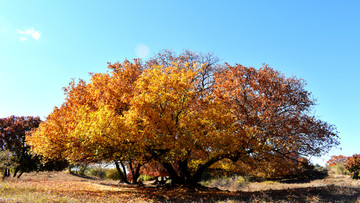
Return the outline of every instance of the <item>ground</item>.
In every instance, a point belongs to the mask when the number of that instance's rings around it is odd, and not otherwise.
[[[163,187],[155,187],[148,183],[143,186],[135,186],[120,184],[116,181],[104,180],[88,177],[81,177],[70,174],[66,172],[42,172],[25,174],[20,179],[10,178],[0,182],[0,202],[250,202],[338,202],[360,202],[360,181],[352,180],[347,176],[331,175],[323,179],[315,180],[305,183],[282,183],[269,181],[265,182],[243,183],[236,186],[232,185],[221,185],[220,189],[210,188]]]

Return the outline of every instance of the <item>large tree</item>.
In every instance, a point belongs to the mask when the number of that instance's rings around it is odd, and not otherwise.
[[[90,82],[81,81],[77,83],[73,82],[65,90],[67,97],[61,108],[55,108],[53,112],[28,139],[35,152],[51,158],[61,156],[75,162],[108,161],[115,161],[120,172],[126,177],[125,168],[118,165],[128,164],[135,182],[142,165],[155,162],[161,164],[169,174],[173,183],[196,184],[201,180],[202,174],[214,164],[224,160],[254,163],[258,160],[275,161],[281,157],[320,155],[339,143],[335,127],[315,117],[311,111],[315,103],[310,94],[305,88],[304,80],[286,76],[265,65],[261,69],[250,68],[239,65],[217,64],[218,60],[210,54],[203,55],[188,51],[178,55],[164,50],[144,64],[139,59],[132,62],[126,60],[122,63],[109,64],[109,72],[102,74],[93,74]]]

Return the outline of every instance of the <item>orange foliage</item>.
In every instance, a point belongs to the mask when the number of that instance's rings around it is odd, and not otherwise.
[[[352,173],[354,179],[359,179],[360,169],[360,154],[355,154],[352,156],[347,158],[345,164],[345,168],[351,173]]]
[[[340,163],[344,164],[346,161],[348,157],[347,156],[339,155],[338,156],[334,155],[326,162],[327,167],[328,166],[334,166],[339,163]]]
[[[274,164],[279,161],[278,156],[290,156],[295,153],[301,155],[319,155],[338,144],[337,133],[334,126],[318,119],[309,113],[314,103],[310,93],[304,89],[305,81],[292,77],[287,77],[265,65],[259,69],[239,65],[231,66],[227,64],[217,65],[217,59],[210,55],[201,55],[186,51],[178,56],[166,50],[144,64],[137,60],[109,65],[110,72],[93,74],[89,84],[81,80],[77,84],[73,81],[64,91],[67,95],[65,103],[59,108],[55,108],[53,112],[27,140],[37,154],[52,158],[63,157],[75,162],[106,161],[116,160],[133,166],[132,174],[138,174],[141,166],[152,161],[162,165],[174,182],[193,184],[199,182],[202,174],[215,163],[225,159],[255,163],[257,159],[270,158],[269,163]]]

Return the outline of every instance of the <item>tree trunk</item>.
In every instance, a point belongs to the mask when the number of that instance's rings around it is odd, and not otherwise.
[[[132,183],[135,184],[137,183],[137,179],[138,179],[140,175],[139,173],[141,165],[142,164],[135,164],[131,161],[129,161],[129,166],[132,176]]]
[[[22,177],[21,176],[24,172],[23,170],[17,177],[18,178]]]
[[[134,183],[136,180],[136,183],[140,175],[140,169],[142,165],[141,164],[137,164],[134,175],[133,176],[133,181]]]
[[[194,186],[198,186],[204,172],[212,165],[218,161],[219,161],[225,158],[229,158],[230,160],[234,161],[238,160],[240,156],[239,154],[232,155],[226,154],[228,155],[220,155],[212,158],[203,164],[199,165],[195,172],[191,173],[190,172],[188,166],[188,159],[183,160],[185,161],[180,161],[178,162],[179,166],[179,175],[174,168],[171,163],[165,162],[160,163],[162,164],[169,174],[173,184],[185,184],[192,187]]]
[[[135,179],[134,174],[134,173],[132,165],[132,161],[130,159],[129,164],[129,166],[130,172],[132,176],[132,183],[135,183],[137,181],[135,180],[134,182],[134,177]]]
[[[5,168],[3,175],[3,179],[7,177],[7,168]]]
[[[78,173],[79,171],[79,175],[84,175],[86,170],[88,166],[88,164],[80,164],[79,169]]]
[[[119,173],[121,181],[125,183],[129,183],[126,176],[126,171],[124,170],[122,171],[120,168],[118,161],[114,161],[115,163],[116,168],[118,173]],[[124,169],[124,167],[122,163],[121,164],[123,168]]]
[[[73,174],[72,169],[72,165],[70,163],[68,167],[68,172],[71,174]]]
[[[183,161],[179,161],[179,164],[180,176],[183,177],[183,178],[185,182],[191,179],[191,175],[188,169],[188,159],[187,159]]]
[[[15,169],[13,177],[16,177],[17,174],[20,169],[19,165],[18,167],[15,168],[17,169]]]
[[[353,173],[353,177],[351,178],[355,179],[359,179],[359,173],[360,172],[356,171]]]
[[[10,169],[6,168],[5,167],[4,176],[5,177],[9,177],[10,175]]]
[[[162,164],[166,170],[169,174],[173,184],[181,184],[185,182],[185,180],[180,177],[177,173],[173,167],[171,163],[165,162],[162,163]]]
[[[233,155],[226,155],[222,156],[222,155],[215,157],[209,160],[205,163],[199,166],[194,174],[191,179],[193,180],[189,181],[192,183],[190,184],[198,184],[201,180],[201,178],[204,172],[212,165],[218,161],[219,161],[225,158],[228,158],[234,162],[238,160],[240,158],[240,154],[235,154]]]

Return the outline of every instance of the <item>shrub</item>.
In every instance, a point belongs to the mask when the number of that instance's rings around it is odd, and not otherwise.
[[[100,167],[93,167],[89,169],[88,172],[90,175],[98,177],[102,179],[106,178],[107,177],[106,174],[106,170],[104,168]]]
[[[121,178],[117,170],[115,169],[117,168],[112,168],[114,169],[107,169],[105,170],[106,176],[107,179],[118,180],[122,179]]]
[[[347,175],[349,174],[349,172],[345,167],[344,163],[337,163],[335,166],[336,174]]]
[[[327,165],[327,169],[329,173],[329,174],[340,175],[348,175],[350,174],[348,170],[345,168],[344,163],[338,163],[334,165]]]
[[[141,174],[138,180],[139,181],[141,182],[146,181],[150,181],[155,179],[155,177],[149,175]]]
[[[243,186],[243,185],[248,183],[248,181],[246,177],[235,175],[231,175],[233,176],[225,176],[213,178],[205,181],[202,181],[201,184],[208,187],[224,188],[228,189],[237,190]]]

